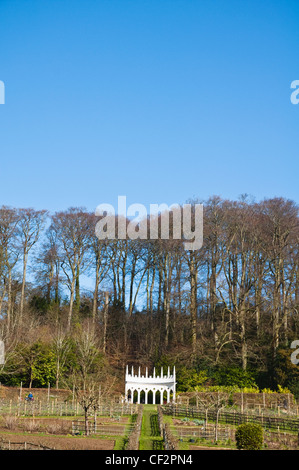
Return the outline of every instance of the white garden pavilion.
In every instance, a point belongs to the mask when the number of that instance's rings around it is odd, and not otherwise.
[[[129,373],[129,367],[126,365],[125,386],[125,401],[133,403],[134,401],[134,395],[137,396],[137,404],[141,403],[141,399],[146,404],[148,404],[150,395],[152,398],[152,403],[155,404],[158,402],[158,397],[161,404],[163,403],[163,399],[166,399],[167,403],[170,403],[170,394],[173,393],[172,401],[175,402],[176,386],[176,382],[175,367],[173,367],[173,372],[171,376],[170,372],[170,368],[168,367],[167,375],[164,375],[163,367],[161,370],[161,374],[157,376],[154,367],[153,375],[148,376],[148,368],[146,368],[145,375],[141,375],[141,371],[139,366],[138,374],[134,375],[134,367],[131,368],[131,373]]]

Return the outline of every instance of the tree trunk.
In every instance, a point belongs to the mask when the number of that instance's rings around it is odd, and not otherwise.
[[[28,257],[28,253],[27,253],[26,249],[24,249],[23,260],[23,272],[21,289],[20,308],[19,321],[20,325],[22,320],[24,307],[25,288],[26,278],[26,273]]]
[[[103,351],[104,355],[106,353],[107,341],[107,333],[108,315],[109,297],[109,293],[107,292],[105,292],[105,303],[103,315]]]

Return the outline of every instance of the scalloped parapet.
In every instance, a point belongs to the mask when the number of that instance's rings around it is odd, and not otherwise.
[[[152,394],[152,401],[155,405],[157,396],[159,393],[159,399],[160,403],[166,398],[168,404],[172,393],[172,401],[175,401],[176,383],[175,367],[173,367],[172,375],[170,372],[170,368],[167,369],[167,374],[165,374],[163,368],[158,376],[154,367],[152,375],[148,375],[148,368],[145,369],[145,374],[141,374],[141,369],[140,366],[135,374],[133,365],[130,371],[128,365],[126,366],[125,383],[125,401],[133,403],[134,401],[134,393],[138,404],[142,400],[146,405],[148,402],[149,394]],[[141,398],[142,394],[145,396]]]

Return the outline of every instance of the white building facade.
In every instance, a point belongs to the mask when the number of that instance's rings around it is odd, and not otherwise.
[[[153,404],[166,402],[170,404],[170,396],[172,392],[172,401],[175,402],[176,390],[176,381],[175,368],[174,366],[172,375],[170,374],[170,370],[169,366],[166,376],[164,373],[163,368],[161,368],[161,375],[156,375],[155,367],[152,375],[148,375],[148,368],[146,368],[145,375],[141,375],[141,371],[139,366],[138,374],[134,375],[134,367],[131,368],[131,374],[129,371],[129,367],[126,365],[125,386],[125,401],[132,403],[134,402],[134,395],[135,397],[135,402],[139,404],[142,402],[145,404],[152,402]]]

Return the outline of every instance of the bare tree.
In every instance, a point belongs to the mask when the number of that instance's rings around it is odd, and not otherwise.
[[[89,420],[89,415],[93,409],[96,417],[96,411],[99,405],[99,383],[92,378],[85,379],[84,381],[77,379],[74,385],[74,390],[76,399],[83,409],[84,413],[85,433],[87,437],[90,433]]]
[[[2,290],[0,298],[0,313],[1,315],[3,301],[6,295],[7,300],[6,313],[6,331],[9,336],[11,327],[12,287],[12,272],[17,263],[19,258],[19,254],[16,241],[19,218],[17,210],[3,205],[0,209],[0,283]]]
[[[284,327],[286,336],[288,314],[290,313],[291,298],[293,295],[298,264],[298,248],[298,232],[299,228],[298,221],[298,207],[291,201],[280,198],[274,198],[263,202],[261,208],[264,219],[263,225],[265,238],[264,249],[267,255],[271,284],[271,294],[273,298],[273,302],[270,307],[272,312],[272,337],[273,355],[275,356],[279,345],[281,328]],[[290,270],[290,256],[292,252],[296,254]]]
[[[63,370],[66,364],[69,352],[71,348],[69,339],[66,333],[59,327],[55,334],[53,335],[52,340],[53,350],[55,354],[56,360],[56,389],[59,389],[60,381],[63,374]]]
[[[91,262],[87,256],[90,245],[90,227],[92,224],[91,215],[81,208],[70,208],[68,211],[56,213],[52,218],[52,229],[56,232],[60,245],[61,267],[65,275],[65,281],[70,291],[69,311],[67,321],[67,331],[71,330],[74,303],[79,309],[80,301],[80,276],[89,266]]]
[[[228,405],[228,394],[224,392],[197,392],[196,397],[197,401],[200,405],[205,411],[205,427],[207,427],[208,419],[208,414],[209,410],[215,410],[216,414],[215,431],[215,441],[219,440],[218,439],[218,435],[219,419],[220,411]]]
[[[21,323],[23,314],[24,306],[25,293],[26,275],[28,259],[29,252],[37,242],[39,238],[41,230],[44,227],[47,211],[43,210],[37,211],[31,208],[25,209],[19,209],[19,222],[18,227],[19,231],[20,249],[22,250],[23,260],[22,287],[21,285],[20,311],[19,309],[19,322]]]

